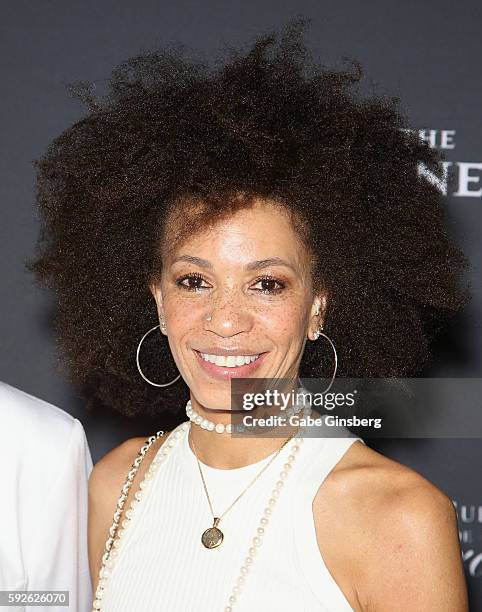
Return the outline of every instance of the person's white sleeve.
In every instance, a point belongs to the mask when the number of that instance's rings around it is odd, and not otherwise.
[[[28,569],[28,590],[58,590],[69,591],[69,607],[45,606],[45,612],[87,612],[91,610],[92,598],[92,588],[88,566],[87,536],[88,478],[92,469],[92,461],[83,427],[75,418],[64,456],[56,465],[46,465],[44,470],[53,470],[57,472],[54,477],[47,480],[52,483],[45,493],[45,499],[39,500],[40,514],[36,512],[37,508],[32,508],[32,520],[38,525],[28,551],[29,559],[25,562]],[[31,607],[27,606],[26,611],[38,612],[44,608],[39,606]]]

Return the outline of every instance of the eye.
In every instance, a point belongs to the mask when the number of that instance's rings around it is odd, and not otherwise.
[[[188,291],[200,292],[204,289],[209,289],[210,285],[206,287],[203,283],[209,284],[207,280],[199,273],[195,272],[184,275],[176,280],[176,285]],[[285,284],[281,281],[269,275],[262,276],[255,281],[255,285],[260,284],[262,287],[254,290],[258,292],[271,295],[280,293],[285,288]]]
[[[267,275],[256,280],[255,284],[262,284],[262,289],[257,289],[255,290],[265,294],[277,294],[281,292],[285,287],[284,283],[271,276]],[[274,285],[280,285],[277,287]]]
[[[183,276],[176,280],[176,285],[186,290],[191,291],[199,291],[208,287],[203,287],[202,284],[203,282],[207,282],[201,274],[195,272]],[[187,281],[187,283],[184,282]]]

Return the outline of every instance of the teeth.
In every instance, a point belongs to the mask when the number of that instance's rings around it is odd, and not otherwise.
[[[238,367],[250,363],[258,358],[260,354],[254,355],[240,355],[236,356],[232,355],[228,356],[212,355],[203,353],[199,353],[204,360],[219,366],[228,367]]]

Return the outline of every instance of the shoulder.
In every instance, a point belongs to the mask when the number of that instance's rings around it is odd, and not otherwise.
[[[39,465],[65,465],[65,458],[69,455],[78,455],[82,453],[89,455],[85,434],[82,424],[70,414],[54,405],[12,386],[0,381],[0,445],[10,460],[32,469]],[[18,451],[18,439],[23,441],[21,454]]]
[[[2,421],[2,429],[7,427],[16,434],[18,430],[29,429],[39,426],[47,433],[53,426],[58,430],[69,430],[73,427],[75,419],[70,414],[48,402],[10,385],[4,382],[0,381],[0,417]]]
[[[328,555],[336,568],[344,557],[346,571],[340,575],[361,610],[371,611],[396,609],[402,599],[406,610],[441,609],[450,601],[454,611],[464,611],[464,577],[458,535],[456,511],[450,498],[440,489],[414,470],[388,458],[360,443],[354,443],[320,488],[312,505],[317,535],[320,542],[328,540]],[[436,583],[437,595],[431,593],[427,586]],[[452,576],[452,582],[447,582],[447,576]]]
[[[148,438],[144,437],[135,437],[125,441],[110,451],[96,463],[90,475],[89,482],[89,517],[88,521],[89,561],[94,591],[106,540],[109,535],[109,530],[112,524],[117,503],[128,474],[132,467],[135,460]],[[123,509],[126,510],[136,490],[136,486],[143,478],[145,473],[160,447],[166,439],[169,432],[166,432],[154,441],[145,454],[134,479]]]
[[[342,500],[344,506],[352,509],[357,508],[359,516],[363,516],[367,519],[375,514],[381,522],[385,517],[392,521],[393,516],[387,516],[388,512],[398,514],[401,519],[409,514],[413,520],[417,514],[422,520],[428,511],[430,514],[441,512],[455,520],[456,516],[454,507],[449,497],[431,482],[414,470],[383,455],[357,441],[348,450],[328,476],[318,492],[315,501],[321,507],[326,493],[336,493],[337,500]],[[406,522],[412,525],[412,521]]]
[[[128,473],[141,449],[147,441],[148,437],[135,437],[127,440],[111,450],[96,463],[89,478],[89,498],[98,506],[114,507],[115,503],[111,504],[109,499],[111,495],[116,497],[115,502],[120,494]],[[166,432],[153,443],[146,453],[136,475],[136,480],[140,480],[148,468],[153,457],[166,438],[168,432]]]
[[[146,437],[134,437],[123,442],[108,452],[95,464],[89,480],[89,486],[94,488],[102,485],[111,486],[114,484],[119,484],[124,480],[131,465],[135,459],[140,449],[146,440]]]

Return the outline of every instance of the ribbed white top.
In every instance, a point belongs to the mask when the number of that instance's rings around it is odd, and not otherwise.
[[[180,432],[176,442],[155,472],[122,538],[102,599],[102,612],[224,612],[260,521],[274,487],[291,451],[292,442],[288,443],[261,476],[221,520],[220,527],[224,534],[224,542],[216,549],[206,549],[201,542],[201,533],[212,525],[212,518],[195,457],[188,440],[190,425],[189,421],[176,428],[170,435]],[[263,536],[236,601],[232,606],[233,612],[346,612],[352,610],[343,593],[326,567],[318,547],[312,513],[312,502],[320,485],[355,440],[361,440],[346,431],[346,437],[326,438],[305,438],[274,506]],[[217,469],[201,464],[215,513],[219,515],[227,508],[269,460],[271,455],[260,461],[237,469]]]

